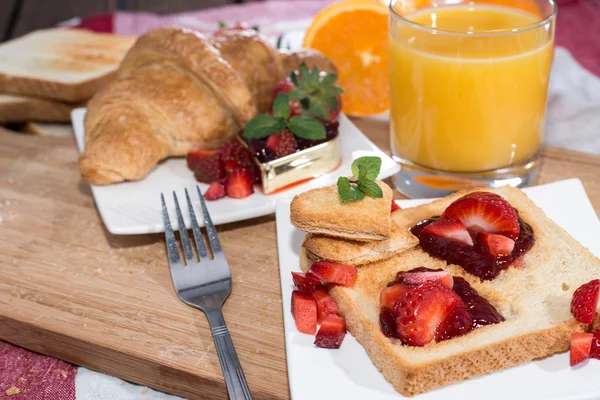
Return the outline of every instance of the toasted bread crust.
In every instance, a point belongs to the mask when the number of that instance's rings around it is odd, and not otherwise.
[[[63,103],[30,97],[3,95],[0,95],[0,123],[9,122],[41,121],[46,122],[69,122],[71,112],[77,105]]]
[[[600,261],[552,221],[518,189],[504,187],[496,190],[480,189],[500,194],[519,210],[521,217],[533,227],[536,241],[532,249],[517,264],[502,272],[495,280],[482,282],[459,267],[431,257],[418,247],[388,259],[363,266],[359,269],[355,285],[351,288],[334,287],[329,291],[337,304],[341,314],[345,316],[348,329],[366,350],[375,365],[398,392],[408,397],[456,382],[568,350],[571,332],[584,330],[585,326],[574,320],[570,313],[570,301],[574,290],[582,284],[600,275]],[[462,276],[506,318],[505,322],[480,328],[464,336],[422,347],[403,346],[398,340],[384,337],[379,326],[379,293],[398,271],[419,267],[444,268],[456,276]],[[398,211],[398,219],[408,227],[423,219],[440,214],[452,202],[467,192],[460,192],[446,198],[421,206]],[[306,271],[311,263],[311,255],[303,247],[300,257],[301,268]]]
[[[305,238],[303,245],[309,254],[311,259],[315,261],[320,259],[324,259],[344,264],[357,266],[385,259],[410,249],[418,245],[418,240],[406,227],[399,225],[395,222],[395,212],[391,214],[392,226],[389,239],[378,241],[355,241],[317,234],[308,234]]]
[[[366,195],[363,200],[344,203],[340,200],[336,185],[310,190],[294,197],[290,207],[290,218],[293,225],[299,229],[306,232],[344,238],[357,241],[384,240],[390,238],[391,225],[390,216],[392,196],[392,189],[382,181],[377,180],[378,185],[382,188],[383,198],[374,198]]]

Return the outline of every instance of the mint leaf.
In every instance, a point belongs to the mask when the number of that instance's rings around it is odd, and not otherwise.
[[[224,29],[228,27],[226,23],[222,21],[219,21],[218,24],[218,28],[220,29]]]
[[[295,71],[292,71],[289,75],[290,80],[294,83],[295,86],[298,86],[299,82],[298,77]]]
[[[285,119],[289,118],[290,114],[291,113],[287,95],[283,93],[277,95],[274,101],[272,109],[273,116],[276,118],[281,118]]]
[[[365,194],[361,191],[355,186],[351,185],[349,179],[346,177],[340,177],[337,182],[338,190],[342,202],[346,202],[360,200],[364,198]]]
[[[383,192],[382,190],[376,182],[372,180],[368,180],[362,181],[362,179],[359,183],[358,188],[359,190],[368,195],[375,198],[382,198],[383,196]],[[360,165],[359,168],[365,168]]]
[[[243,136],[250,139],[256,139],[265,137],[269,136],[272,132],[280,132],[285,126],[285,120],[283,120],[283,126],[281,126],[281,120],[267,114],[262,114],[257,116],[251,120],[247,123],[244,129]]]
[[[304,79],[307,77],[308,77],[310,71],[309,70],[306,64],[306,63],[303,62],[298,69],[298,72],[300,79]]]
[[[368,172],[367,168],[364,165],[360,164],[357,166],[358,170],[358,178],[359,182],[366,181],[368,180],[367,176]]]
[[[308,104],[305,108],[306,108],[309,114],[315,117],[324,119],[329,120],[330,118],[329,108],[326,103],[324,103],[321,99],[314,97]],[[303,106],[305,105],[301,102]]]
[[[315,119],[309,117],[303,116],[296,116],[289,119],[289,121],[287,125],[289,130],[295,135],[301,138],[311,140],[322,140],[326,138],[326,133],[324,125],[319,121]]]
[[[298,99],[298,100],[302,99],[306,97],[306,94],[300,89],[294,89],[286,94],[289,100],[294,100]]]
[[[358,178],[359,171],[358,166],[363,165],[367,170],[367,174],[365,175],[367,180],[375,180],[379,174],[381,167],[381,158],[372,156],[365,156],[357,159],[352,163],[351,169],[354,176]]]
[[[281,49],[282,47],[283,35],[279,35],[281,36],[278,36],[276,43],[276,49]]]
[[[321,82],[323,85],[332,85],[337,79],[337,75],[334,73],[329,73],[325,75]]]
[[[330,97],[327,104],[330,109],[333,110],[337,110],[339,106],[339,103],[337,97],[333,96],[335,97]]]

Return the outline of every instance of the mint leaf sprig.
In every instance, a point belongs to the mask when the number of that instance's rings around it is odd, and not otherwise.
[[[330,110],[337,110],[339,106],[338,97],[344,92],[341,88],[335,85],[338,77],[335,73],[328,73],[322,74],[316,65],[311,69],[303,62],[297,70],[290,73],[289,77],[296,88],[288,94],[289,99],[299,101],[302,107],[304,113],[321,119],[330,120]]]
[[[326,139],[326,132],[324,124],[317,119],[305,116],[295,116],[290,118],[291,112],[288,95],[280,93],[274,101],[271,114],[260,114],[248,122],[245,127],[243,134],[244,137],[250,139],[258,139],[266,137],[274,133],[281,133],[284,129],[288,129],[297,137],[310,140],[321,140]]]
[[[383,191],[375,181],[380,171],[382,162],[380,157],[364,156],[353,161],[351,168],[353,175],[353,180],[346,177],[340,177],[337,182],[338,190],[342,202],[347,202],[360,200],[364,199],[366,194],[374,198],[383,198]]]

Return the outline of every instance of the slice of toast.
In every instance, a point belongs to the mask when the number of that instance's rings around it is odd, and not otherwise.
[[[33,121],[54,122],[70,122],[70,112],[76,107],[76,105],[63,103],[31,97],[19,96],[0,94],[0,123]]]
[[[134,42],[136,37],[99,33],[76,29],[55,28],[37,31],[0,44],[0,89],[5,93],[38,97],[74,103],[85,101],[113,78],[122,59]]]
[[[570,312],[570,302],[575,289],[600,275],[600,261],[542,212],[522,191],[508,187],[488,191],[501,195],[517,209],[522,219],[533,227],[536,243],[515,266],[510,266],[492,281],[481,281],[458,266],[431,257],[419,247],[388,259],[363,266],[358,271],[356,283],[352,288],[333,287],[330,291],[346,321],[348,329],[366,350],[375,365],[399,393],[410,396],[452,383],[568,350],[570,334],[576,330],[584,330],[584,326],[573,319]],[[398,340],[384,337],[379,326],[379,293],[395,276],[398,271],[411,269],[422,266],[429,268],[444,268],[456,276],[462,276],[504,316],[504,322],[479,328],[463,336],[421,347],[404,346]],[[407,228],[424,219],[441,214],[450,203],[468,192],[460,192],[445,198],[422,206],[396,211]],[[306,271],[312,262],[306,250],[301,250],[301,268]]]
[[[419,241],[406,227],[396,222],[397,219],[402,223],[402,219],[395,211],[391,216],[392,225],[389,239],[378,241],[356,241],[344,239],[318,234],[308,234],[305,238],[303,245],[307,252],[310,259],[314,261],[323,259],[349,265],[359,266],[388,258],[417,246]]]
[[[306,232],[344,238],[358,241],[383,240],[390,238],[391,222],[390,218],[392,195],[392,190],[388,185],[377,179],[377,184],[382,188],[383,198],[374,198],[367,195],[363,200],[347,202],[342,202],[337,191],[337,185],[313,189],[295,196],[291,203],[290,218],[293,225],[299,229]]]
[[[72,126],[68,124],[51,124],[30,122],[25,125],[23,131],[27,133],[39,136],[64,137],[73,137],[74,133]]]

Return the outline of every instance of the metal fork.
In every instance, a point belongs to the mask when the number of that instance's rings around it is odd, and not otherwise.
[[[232,286],[231,272],[223,251],[200,189],[196,187],[198,192],[209,243],[214,259],[209,258],[187,189],[185,193],[191,221],[193,233],[199,260],[196,261],[192,247],[175,192],[173,194],[185,264],[181,260],[174,232],[171,225],[163,194],[161,196],[166,242],[171,275],[174,287],[180,300],[192,307],[200,309],[206,314],[222,369],[230,399],[252,399],[245,377],[222,313],[222,305],[231,292]]]

